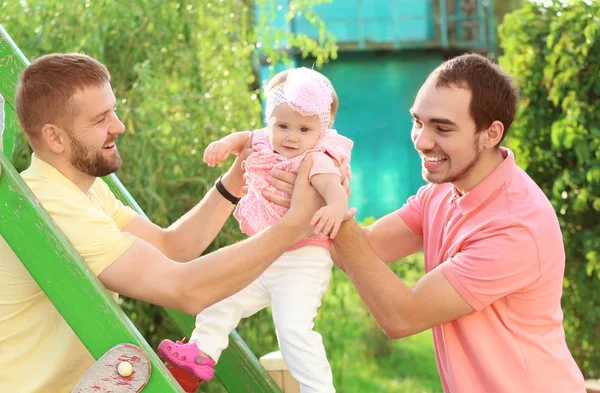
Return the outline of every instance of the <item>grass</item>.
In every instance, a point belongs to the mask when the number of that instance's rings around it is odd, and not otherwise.
[[[389,353],[365,362],[365,359],[356,359],[357,362],[364,362],[363,368],[357,365],[347,368],[348,372],[342,374],[341,384],[338,384],[338,392],[342,393],[353,392],[387,393],[401,392],[406,393],[441,393],[442,389],[437,369],[430,330],[417,335],[398,340],[387,340],[389,347]]]
[[[442,389],[435,359],[432,337],[430,330],[416,335],[395,341],[390,356],[381,360],[382,372],[383,376],[395,379],[399,390],[387,390],[390,391],[401,391],[407,393],[441,393]]]
[[[342,296],[348,300],[351,306],[346,308],[362,312],[357,315],[363,328],[360,340],[353,345],[344,342],[344,351],[357,357],[354,362],[342,361],[343,366],[342,376],[338,368],[337,372],[336,385],[338,393],[368,392],[373,393],[443,393],[436,362],[431,331],[426,331],[416,335],[398,340],[392,340],[386,337],[368,313],[357,294],[351,289],[352,295],[347,293]],[[423,274],[423,254],[419,253],[391,266],[393,269],[409,286],[413,286]],[[339,285],[345,279],[338,277],[336,281]],[[331,308],[327,311],[332,312]]]

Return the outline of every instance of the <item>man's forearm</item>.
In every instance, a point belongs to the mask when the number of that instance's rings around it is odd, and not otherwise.
[[[281,255],[295,243],[302,239],[303,235],[299,232],[296,225],[284,218],[263,231],[241,242],[219,249],[192,262],[181,265],[181,280],[180,284],[188,313],[195,314],[207,307],[239,291],[251,283]]]
[[[222,228],[235,206],[223,197],[213,186],[198,204],[167,229],[165,245],[167,256],[174,260],[186,262],[198,257],[211,243]],[[226,190],[237,197],[242,196],[241,189],[244,184],[240,169],[237,162],[232,168],[222,179],[222,183]]]
[[[342,225],[334,241],[337,258],[342,268],[351,280],[362,298],[378,323],[389,336],[396,337],[410,329],[407,317],[410,312],[411,289],[382,261],[378,257],[369,243],[362,230],[354,220],[347,220]]]
[[[175,260],[182,262],[189,261],[199,256],[208,246],[214,239],[222,228],[233,209],[234,205],[221,196],[217,190],[213,187],[197,205],[173,224],[167,230],[166,251],[166,255]]]

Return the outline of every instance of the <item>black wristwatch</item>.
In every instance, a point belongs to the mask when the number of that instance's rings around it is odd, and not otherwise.
[[[221,180],[224,175],[221,175],[217,180],[215,183],[215,187],[220,194],[226,199],[230,202],[235,205],[240,201],[240,198],[233,196],[223,185]]]

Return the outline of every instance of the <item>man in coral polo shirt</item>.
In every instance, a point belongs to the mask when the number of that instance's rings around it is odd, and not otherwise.
[[[499,146],[515,117],[518,95],[509,75],[480,55],[464,55],[445,62],[431,74],[420,90],[411,109],[413,118],[412,139],[422,161],[423,176],[429,183],[412,196],[403,207],[362,230],[354,220],[346,221],[335,239],[336,261],[346,272],[380,325],[389,336],[396,338],[408,336],[432,328],[439,373],[445,393],[585,393],[583,377],[566,346],[561,301],[565,256],[562,236],[556,215],[548,199],[530,177],[516,165],[512,151]],[[385,264],[419,251],[424,249],[426,274],[413,288],[409,288]]]

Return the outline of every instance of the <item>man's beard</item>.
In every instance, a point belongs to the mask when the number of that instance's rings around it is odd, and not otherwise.
[[[427,171],[423,168],[422,176],[425,181],[437,184],[446,183],[453,183],[463,179],[467,177],[473,170],[477,164],[480,158],[481,152],[476,139],[474,144],[475,156],[460,172],[454,175],[450,174],[444,178],[440,180],[432,180],[427,177]],[[445,153],[444,156],[448,157]]]
[[[115,172],[121,167],[122,161],[120,156],[118,150],[115,150],[113,159],[106,159],[103,155],[101,150],[93,152],[70,134],[71,148],[70,163],[78,170],[90,176],[97,177],[103,177]]]

